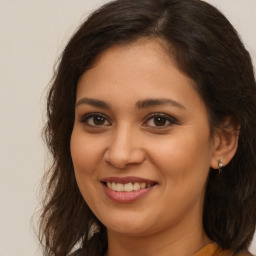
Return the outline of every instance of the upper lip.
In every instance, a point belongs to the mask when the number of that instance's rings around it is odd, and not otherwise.
[[[156,181],[143,178],[132,176],[129,176],[125,177],[108,177],[101,179],[101,182],[105,182],[104,183],[108,182],[112,182],[124,184],[129,183],[141,183],[152,184],[157,183]]]

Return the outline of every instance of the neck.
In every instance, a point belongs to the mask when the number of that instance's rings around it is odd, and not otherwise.
[[[146,235],[133,235],[135,236],[130,235],[120,234],[112,231],[108,231],[108,251],[106,256],[137,256],[141,255],[148,256],[170,256],[174,255],[185,256],[190,256],[197,252],[203,247],[211,242],[204,232],[202,227],[196,226],[187,229],[185,233],[178,232],[166,230],[163,232],[145,236]]]

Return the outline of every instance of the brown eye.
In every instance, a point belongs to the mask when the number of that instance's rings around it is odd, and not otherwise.
[[[89,126],[110,126],[111,124],[106,117],[100,114],[94,113],[87,115],[80,121],[82,122]]]
[[[92,118],[92,121],[94,125],[104,125],[105,121],[105,120],[106,119],[101,116],[96,116]]]
[[[166,118],[159,116],[158,117],[154,117],[153,121],[156,127],[157,126],[165,126],[167,121]]]
[[[170,116],[163,113],[153,113],[155,114],[151,115],[143,125],[144,126],[155,128],[167,128],[172,125],[174,124],[178,124],[177,120],[174,118]]]

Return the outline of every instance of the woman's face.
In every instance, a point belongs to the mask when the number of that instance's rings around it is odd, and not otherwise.
[[[173,61],[159,43],[155,40],[141,39],[132,44],[117,46],[107,50],[102,54],[93,68],[85,72],[79,81],[76,98],[75,120],[71,140],[71,153],[77,182],[83,197],[93,212],[109,231],[125,234],[133,234],[140,235],[151,234],[164,230],[177,230],[181,232],[189,227],[201,225],[203,203],[207,177],[214,150],[214,144],[211,138],[207,111],[204,102],[196,90],[193,81],[179,71]]]

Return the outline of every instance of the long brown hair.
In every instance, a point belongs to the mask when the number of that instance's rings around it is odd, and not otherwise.
[[[117,0],[107,4],[93,13],[79,28],[68,43],[62,55],[49,92],[47,105],[48,121],[45,128],[44,137],[53,157],[53,163],[48,173],[48,180],[42,212],[40,226],[40,240],[44,247],[44,256],[62,256],[69,255],[75,245],[79,244],[81,255],[102,255],[107,248],[107,241],[106,228],[97,219],[91,211],[82,197],[76,184],[70,151],[70,141],[74,120],[74,111],[77,82],[81,75],[92,66],[97,56],[110,47],[117,44],[127,44],[141,37],[154,38],[160,38],[166,42],[169,47],[170,54],[174,54],[178,67],[196,82],[197,88],[203,99],[208,109],[212,129],[219,125],[225,116],[231,116],[241,124],[238,149],[235,156],[220,175],[215,170],[210,170],[205,198],[203,219],[204,229],[210,239],[216,242],[222,247],[237,251],[248,248],[254,234],[256,221],[256,85],[251,60],[236,31],[225,17],[215,8],[201,0]],[[92,236],[91,231],[96,222],[100,230]]]

